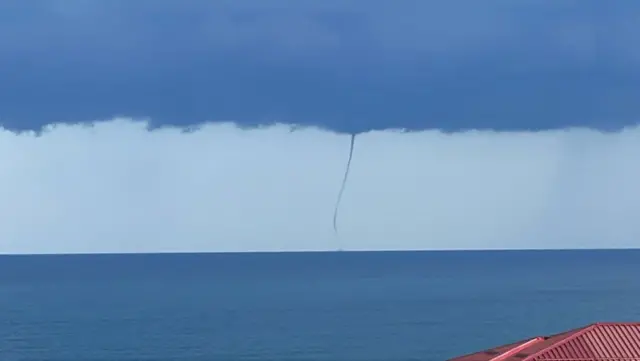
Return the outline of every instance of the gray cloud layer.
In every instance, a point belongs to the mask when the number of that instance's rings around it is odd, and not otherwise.
[[[639,34],[640,3],[632,0],[536,1],[511,1],[503,0],[397,1],[225,0],[215,1],[125,0],[93,1],[71,0],[4,1],[0,5],[5,21],[0,22],[0,79],[0,117],[9,128],[32,129],[47,123],[63,121],[78,122],[117,115],[148,116],[155,122],[185,125],[212,120],[233,120],[246,125],[280,121],[315,125],[346,132],[393,128],[455,130],[473,128],[514,129],[542,129],[581,125],[608,130],[636,122],[640,113],[640,48],[635,44]]]
[[[276,0],[267,2],[251,0],[215,1],[192,0],[179,3],[167,0],[112,1],[42,0],[28,3],[10,0],[3,3],[2,12],[13,19],[2,24],[6,35],[1,45],[10,52],[23,51],[50,55],[59,60],[70,60],[70,56],[98,61],[134,64],[131,60],[139,60],[139,65],[158,56],[176,55],[172,61],[197,61],[196,55],[250,55],[255,62],[292,58],[296,63],[302,59],[331,67],[331,59],[346,62],[350,60],[380,62],[390,60],[409,63],[429,62],[447,67],[491,61],[529,67],[592,66],[601,61],[620,67],[638,67],[640,51],[635,44],[640,4],[629,0],[606,2],[597,0],[577,1],[518,1],[494,0],[481,3],[469,0],[382,2],[344,1]]]

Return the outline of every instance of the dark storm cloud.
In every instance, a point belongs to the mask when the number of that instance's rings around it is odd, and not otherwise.
[[[151,118],[154,125],[193,125],[208,121],[233,120],[246,127],[275,121],[319,126],[347,133],[389,128],[462,130],[471,128],[510,129],[542,129],[575,126],[614,129],[640,120],[640,48],[634,40],[640,35],[640,2],[631,0],[537,1],[461,1],[384,1],[236,0],[230,1],[170,0],[6,0],[0,3],[0,119],[8,129],[36,129],[53,122],[83,122],[120,115]]]

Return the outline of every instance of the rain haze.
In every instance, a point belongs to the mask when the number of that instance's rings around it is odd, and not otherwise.
[[[0,3],[0,170],[2,177],[0,245],[1,253],[78,253],[111,252],[356,250],[543,248],[611,248],[640,246],[640,169],[640,46],[640,2],[628,0],[540,1],[380,1],[236,0],[232,1],[6,0]],[[339,235],[333,234],[332,217],[347,158],[351,133],[357,135],[351,171],[338,217]]]

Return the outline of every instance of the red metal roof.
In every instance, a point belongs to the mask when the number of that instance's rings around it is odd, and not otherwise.
[[[636,323],[596,323],[584,327],[553,335],[533,338],[448,360],[449,361],[640,361],[640,322]]]

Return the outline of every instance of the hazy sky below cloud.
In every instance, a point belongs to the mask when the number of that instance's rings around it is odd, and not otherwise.
[[[339,222],[339,239],[333,235],[332,214],[349,144],[349,137],[311,128],[290,132],[287,125],[244,131],[231,124],[211,125],[190,133],[170,128],[148,132],[145,124],[122,119],[90,126],[56,126],[39,135],[0,132],[0,173],[2,180],[0,211],[0,253],[76,252],[209,251],[367,249],[403,249],[640,247],[640,228],[636,219],[640,211],[640,171],[637,166],[640,152],[640,128],[630,128],[620,133],[603,133],[586,129],[518,133],[479,131],[449,134],[434,131],[410,133],[374,132],[359,136],[350,180],[344,196]]]
[[[636,0],[446,0],[325,0],[0,0],[0,200],[0,252],[242,251],[256,250],[514,248],[621,247],[640,246],[639,138],[640,98],[640,3]],[[331,223],[333,208],[349,148],[348,134],[358,133],[352,170],[339,217],[340,239],[334,237]],[[289,133],[291,124],[306,126]]]

